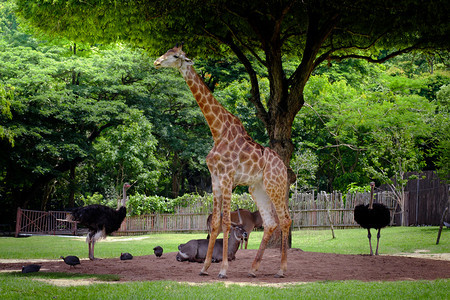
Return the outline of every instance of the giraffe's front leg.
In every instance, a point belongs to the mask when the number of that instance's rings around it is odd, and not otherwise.
[[[231,202],[230,204],[231,198],[231,192],[230,190],[229,195],[224,195],[223,200],[223,215],[222,219],[223,219],[222,225],[223,239],[223,245],[222,262],[220,271],[218,277],[223,279],[227,277],[226,273],[228,268],[228,238],[230,230],[231,225],[230,210]]]
[[[212,176],[213,193],[214,197],[213,202],[213,210],[211,224],[211,232],[206,257],[201,272],[200,270],[200,275],[204,276],[208,275],[207,271],[210,266],[212,262],[212,256],[214,247],[217,237],[219,233],[219,229],[221,216],[220,216],[222,204],[222,193],[220,187],[219,180],[218,182],[218,177],[213,175],[214,173],[211,172]]]
[[[220,208],[216,208],[215,201],[216,203],[216,197],[214,197],[214,204],[211,223],[211,232],[208,245],[208,248],[204,264],[200,273],[201,276],[205,276],[210,275],[206,272],[210,266],[212,262],[212,256],[215,243],[219,232],[220,220]]]

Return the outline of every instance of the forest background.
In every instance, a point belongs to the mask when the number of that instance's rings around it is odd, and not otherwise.
[[[0,198],[2,223],[13,223],[17,207],[44,210],[62,210],[81,205],[99,203],[115,207],[121,195],[123,182],[131,182],[129,212],[135,214],[172,211],[176,205],[189,205],[186,195],[190,193],[211,193],[210,180],[205,158],[213,143],[207,124],[183,79],[175,70],[154,70],[153,59],[145,50],[123,44],[105,45],[76,44],[63,39],[51,39],[47,36],[37,37],[15,17],[13,1],[0,1]],[[339,62],[326,61],[314,70],[304,90],[305,105],[296,116],[292,129],[292,141],[295,147],[290,166],[298,177],[292,188],[304,191],[346,191],[365,187],[373,179],[379,184],[388,182],[395,174],[424,170],[437,170],[443,180],[448,180],[450,155],[450,124],[449,120],[450,78],[447,53],[410,52],[379,64],[371,64],[363,60],[349,59]],[[240,119],[253,139],[265,146],[269,144],[265,128],[248,98],[251,85],[242,65],[232,58],[194,59],[196,69],[219,101],[232,113]],[[263,105],[269,94],[269,82],[264,68],[259,68],[258,75]],[[299,62],[293,58],[286,59],[283,63],[287,73],[294,71]],[[245,188],[238,188],[235,193],[247,192]],[[185,48],[189,57],[189,44]]]

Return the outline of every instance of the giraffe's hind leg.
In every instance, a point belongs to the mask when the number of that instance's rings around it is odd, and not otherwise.
[[[274,277],[283,277],[287,269],[287,253],[289,229],[291,222],[289,214],[286,205],[284,196],[282,197],[273,193],[274,190],[269,183],[265,185],[261,182],[250,187],[250,192],[257,205],[263,219],[264,231],[263,237],[261,243],[249,274],[249,276],[256,277],[255,273],[258,269],[268,242],[278,224],[272,214],[272,203],[274,206],[281,225],[282,234],[281,257],[281,264],[279,272]],[[266,187],[269,187],[268,191],[266,191]],[[279,201],[275,202],[274,203],[274,199]]]
[[[283,277],[287,269],[287,255],[289,232],[291,224],[291,220],[287,206],[287,195],[288,188],[287,175],[287,171],[284,163],[275,152],[269,149],[265,151],[266,164],[263,175],[264,188],[275,208],[282,234],[281,255],[281,263],[279,272],[274,277]]]
[[[266,192],[265,192],[261,182],[249,188],[252,197],[256,203],[262,217],[264,230],[263,237],[261,241],[260,246],[258,250],[249,272],[249,277],[256,277],[256,272],[259,268],[262,258],[268,242],[274,230],[276,229],[277,225],[276,221],[272,215],[272,207],[270,199]]]
[[[281,264],[279,272],[274,276],[280,278],[284,277],[284,275],[287,269],[287,254],[288,246],[289,230],[292,222],[287,208],[285,202],[283,201],[284,205],[280,205],[280,207],[276,207],[277,215],[280,222],[281,229],[282,233],[281,256]]]

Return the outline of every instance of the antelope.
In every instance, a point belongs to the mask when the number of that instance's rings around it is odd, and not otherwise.
[[[245,242],[245,249],[247,249],[248,241],[250,234],[254,228],[261,228],[263,225],[262,219],[259,211],[251,212],[245,209],[240,209],[237,206],[237,210],[230,213],[230,217],[232,222],[239,222],[241,223],[248,236],[242,240],[241,246],[241,250]],[[212,227],[211,229],[212,214],[210,214],[207,219],[207,227],[208,233],[207,240],[211,232]],[[221,231],[221,227],[219,227],[219,234]],[[242,217],[239,220],[239,214]],[[222,219],[219,221],[222,222]]]
[[[203,263],[205,260],[208,248],[209,240],[207,239],[199,239],[197,240],[191,240],[185,244],[180,244],[178,247],[179,251],[176,256],[176,260],[181,262],[187,260],[190,262],[196,262]],[[247,237],[247,233],[241,224],[236,224],[232,222],[229,236],[228,241],[228,260],[230,261],[235,259],[235,255],[238,249],[242,239],[244,239]],[[213,249],[212,262],[217,263],[223,261],[223,239],[217,239]]]

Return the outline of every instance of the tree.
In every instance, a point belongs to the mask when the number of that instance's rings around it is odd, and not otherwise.
[[[152,132],[152,127],[149,121],[138,111],[132,111],[130,115],[125,119],[123,124],[121,124],[116,127],[106,129],[102,135],[93,143],[93,150],[92,157],[86,160],[88,171],[90,175],[96,177],[95,185],[103,187],[103,195],[108,195],[110,199],[116,200],[121,198],[116,193],[114,187],[120,187],[126,181],[135,180],[135,190],[139,191],[143,191],[147,194],[153,194],[153,191],[157,188],[157,184],[166,163],[165,161],[158,161],[156,154],[157,141]]]
[[[436,101],[430,101],[424,97],[413,93],[411,87],[405,84],[398,89],[397,81],[407,82],[408,77],[384,77],[384,73],[379,73],[372,81],[385,80],[384,84],[376,86],[376,91],[368,88],[358,90],[348,86],[345,80],[330,82],[328,76],[320,75],[312,77],[305,92],[308,107],[297,116],[295,130],[306,127],[306,131],[316,136],[312,137],[304,135],[304,139],[308,140],[308,146],[319,153],[320,162],[319,169],[321,173],[325,170],[333,190],[345,191],[352,182],[361,185],[375,179],[380,183],[387,184],[395,196],[401,212],[404,213],[404,188],[409,178],[405,175],[411,171],[420,171],[425,164],[426,146],[439,129],[440,119],[436,114],[437,108]],[[414,86],[417,90],[421,90],[422,84]]]
[[[24,47],[16,48],[6,48],[0,54],[0,73],[8,91],[14,94],[10,101],[11,119],[2,119],[2,125],[15,136],[14,147],[8,143],[0,141],[2,148],[0,169],[2,173],[2,186],[6,197],[14,200],[16,205],[38,208],[45,208],[48,201],[48,194],[44,191],[55,184],[54,179],[73,169],[89,155],[92,149],[92,142],[96,140],[105,129],[121,124],[130,111],[121,99],[114,101],[111,96],[102,100],[99,96],[99,88],[89,92],[77,81],[88,78],[80,75],[86,71],[87,66],[76,58],[63,61],[59,55],[51,52],[44,53]]]
[[[390,99],[385,99],[378,108],[385,117],[381,122],[375,119],[371,129],[371,142],[367,146],[367,150],[363,159],[366,171],[374,178],[384,183],[386,183],[394,194],[402,216],[402,226],[407,223],[405,216],[405,186],[410,178],[406,177],[407,173],[413,171],[420,171],[424,163],[424,151],[417,144],[424,143],[423,141],[431,136],[433,132],[433,128],[430,121],[434,116],[436,106],[425,99],[425,98],[415,95],[409,96],[395,96]]]
[[[293,120],[304,104],[303,92],[310,75],[322,62],[352,58],[362,59],[375,63],[383,62],[395,56],[415,50],[436,49],[448,50],[449,42],[448,4],[444,1],[427,2],[410,0],[398,1],[322,1],[318,0],[250,1],[150,1],[131,2],[127,1],[101,2],[73,1],[18,0],[18,13],[39,31],[58,36],[64,36],[72,40],[94,43],[114,43],[120,40],[148,49],[152,54],[161,54],[176,42],[185,41],[188,51],[191,55],[212,55],[221,56],[231,53],[241,61],[250,79],[251,87],[249,101],[255,106],[258,117],[266,128],[271,147],[279,153],[287,165],[294,150],[291,138]],[[258,76],[258,69],[263,69],[269,80],[270,94],[265,104],[261,99]],[[299,57],[299,63],[291,74],[287,72],[283,64],[286,56]]]

